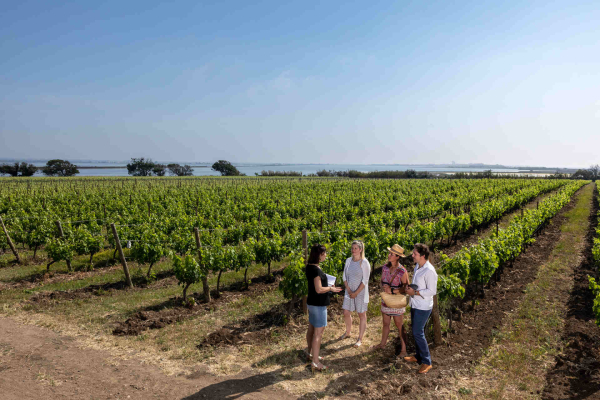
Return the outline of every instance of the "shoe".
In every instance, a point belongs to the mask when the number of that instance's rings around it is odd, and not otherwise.
[[[360,348],[358,347],[362,346],[362,342],[363,341],[359,340],[352,346],[355,348]]]
[[[404,360],[408,362],[417,362],[419,361],[415,358],[417,357],[411,356],[406,356],[408,357],[404,357]]]
[[[313,361],[311,364],[311,369],[313,372],[317,371],[322,372],[327,370],[327,367],[322,364],[323,363],[315,364]]]
[[[419,374],[425,374],[429,372],[432,368],[432,365],[422,364],[420,367],[420,369],[418,371]]]
[[[350,337],[350,334],[349,334],[345,332],[343,332],[345,333],[341,335],[338,339],[339,340],[343,340]]]
[[[309,353],[305,350],[303,352],[308,362],[313,360],[313,355]],[[319,361],[322,361],[324,358],[321,356],[318,357]]]

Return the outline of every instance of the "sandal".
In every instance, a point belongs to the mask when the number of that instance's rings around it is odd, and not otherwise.
[[[377,344],[379,345],[375,345],[371,346],[370,350],[373,351],[381,350],[385,348],[385,345]]]
[[[343,340],[349,338],[350,338],[350,334],[349,334],[345,332],[343,332],[345,333],[341,335],[338,339],[339,340]]]
[[[313,359],[313,355],[309,353],[305,350],[303,352],[306,357],[307,361],[312,361]],[[320,356],[318,358],[319,361],[323,361],[324,357]]]
[[[321,363],[317,364],[316,365],[313,361],[311,364],[311,369],[313,372],[316,371],[322,372],[327,370],[327,367]]]
[[[358,340],[353,346],[354,348],[358,348],[362,345],[362,341],[360,340]]]

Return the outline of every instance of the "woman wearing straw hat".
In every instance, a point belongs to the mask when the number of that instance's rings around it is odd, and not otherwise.
[[[381,287],[384,292],[390,294],[403,294],[408,283],[408,275],[407,271],[400,263],[400,258],[405,256],[403,248],[395,243],[390,249],[388,246],[388,262],[382,268]],[[406,350],[406,334],[403,328],[403,316],[405,312],[405,308],[396,308],[386,305],[382,298],[381,309],[383,320],[382,336],[380,344],[373,347],[373,349],[383,349],[386,345],[390,329],[391,318],[393,318],[395,324],[398,329],[401,342],[401,352],[399,356],[403,357],[407,355]]]
[[[342,308],[344,309],[344,318],[346,326],[346,332],[338,339],[342,340],[350,337],[352,325],[352,319],[351,312],[354,311],[358,312],[360,322],[359,327],[359,335],[354,347],[357,348],[362,345],[362,340],[367,324],[367,314],[369,296],[368,285],[371,267],[368,261],[364,256],[364,246],[363,242],[357,240],[352,242],[351,250],[353,255],[346,260],[343,276],[343,281],[346,289]]]

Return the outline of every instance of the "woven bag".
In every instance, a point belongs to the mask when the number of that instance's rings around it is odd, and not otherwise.
[[[381,297],[387,307],[392,308],[405,308],[408,304],[408,296],[404,294],[390,294],[385,292],[381,292]]]

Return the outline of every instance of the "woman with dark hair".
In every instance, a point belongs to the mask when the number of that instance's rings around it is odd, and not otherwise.
[[[322,337],[324,330],[327,325],[327,307],[330,303],[330,293],[338,293],[343,289],[333,286],[328,286],[327,277],[325,273],[320,268],[319,264],[325,260],[326,256],[326,248],[322,245],[317,244],[312,246],[306,267],[305,272],[308,283],[308,290],[307,303],[309,315],[309,324],[306,336],[308,350],[306,355],[312,362],[311,369],[319,371],[326,370],[326,367],[321,363],[322,357],[319,357],[320,348]]]
[[[382,267],[381,288],[385,293],[394,294],[404,294],[409,281],[407,271],[400,263],[401,257],[405,257],[404,249],[396,243],[390,249],[388,246],[388,262]],[[394,308],[387,305],[382,298],[381,305],[381,310],[383,322],[381,343],[373,347],[373,349],[383,349],[386,345],[390,330],[391,319],[393,319],[395,324],[398,329],[401,342],[401,352],[398,357],[404,357],[408,355],[406,351],[406,334],[403,328],[403,317],[405,312],[405,308]]]

